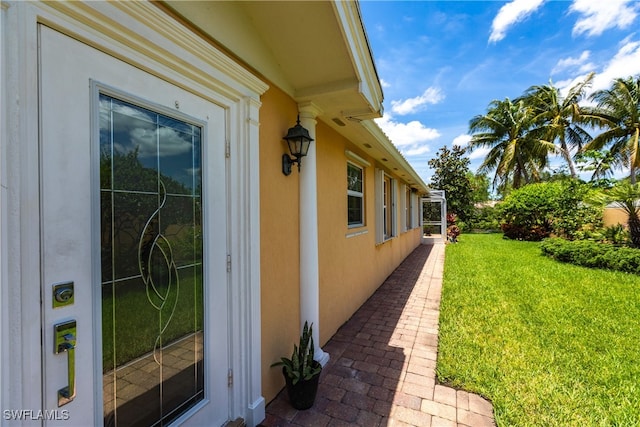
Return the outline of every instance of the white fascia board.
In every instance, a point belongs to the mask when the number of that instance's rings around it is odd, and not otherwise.
[[[382,115],[383,92],[379,80],[359,10],[359,5],[357,1],[348,1],[334,0],[333,5],[345,40],[348,46],[351,57],[360,85],[359,91],[371,106],[372,111]]]

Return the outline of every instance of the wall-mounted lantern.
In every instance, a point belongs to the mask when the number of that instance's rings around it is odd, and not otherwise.
[[[289,150],[293,158],[287,154],[283,154],[282,159],[282,173],[287,176],[291,174],[291,168],[294,163],[298,163],[298,171],[300,171],[301,161],[302,157],[307,155],[312,139],[309,134],[308,130],[300,125],[300,121],[298,116],[296,125],[288,130],[288,134],[282,138],[287,141]]]

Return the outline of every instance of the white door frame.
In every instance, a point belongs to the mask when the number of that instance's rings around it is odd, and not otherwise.
[[[439,242],[443,243],[447,241],[447,204],[444,190],[431,190],[428,196],[420,199],[420,216],[421,220],[420,223],[422,228],[421,241],[424,244],[431,244]],[[425,220],[424,215],[424,203],[440,203],[440,219],[436,221]],[[430,236],[425,236],[424,231],[424,226],[438,226],[440,229],[440,234],[432,237]]]
[[[252,427],[264,419],[264,399],[261,395],[261,362],[259,248],[259,154],[258,135],[260,96],[269,87],[228,57],[153,5],[146,2],[89,2],[31,3],[3,1],[0,6],[2,101],[0,143],[0,328],[1,335],[0,404],[1,409],[35,411],[42,409],[40,323],[40,255],[38,149],[38,101],[37,24],[42,23],[226,108],[229,112],[228,175],[230,198],[229,208],[230,288],[229,307],[233,384],[230,415],[243,417]],[[42,423],[26,419],[25,425]],[[0,424],[15,423],[1,418]]]

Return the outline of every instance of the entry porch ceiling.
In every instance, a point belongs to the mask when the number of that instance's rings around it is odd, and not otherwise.
[[[282,89],[300,103],[311,101],[323,111],[320,118],[327,122],[336,117],[356,117],[360,119],[380,117],[382,108],[382,92],[361,20],[357,2],[347,1],[180,1],[173,0],[164,2],[171,9],[269,81]]]
[[[299,103],[312,102],[322,111],[318,118],[355,144],[361,153],[374,157],[378,166],[399,177],[419,191],[426,192],[427,186],[372,119],[382,116],[383,94],[356,1],[194,1],[168,0],[159,4],[189,23],[229,54],[246,65],[270,84],[279,87]]]

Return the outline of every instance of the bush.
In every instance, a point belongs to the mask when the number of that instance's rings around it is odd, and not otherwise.
[[[461,234],[461,228],[456,224],[458,216],[454,213],[448,213],[446,217],[447,221],[447,238],[449,242],[456,243],[459,235]]]
[[[601,214],[600,210],[584,203],[583,200],[590,190],[589,186],[574,180],[559,181],[531,184],[514,191],[506,197],[500,208],[502,215],[501,227],[506,237],[513,239],[538,241],[553,235],[573,239],[586,229],[593,229],[601,224]]]
[[[616,224],[605,227],[602,232],[603,238],[606,242],[611,243],[618,246],[630,244],[630,239],[628,231],[627,232],[622,224]]]
[[[594,242],[585,240],[581,241],[570,241],[560,238],[552,238],[544,241],[541,245],[541,249],[543,254],[559,261],[587,267],[621,271],[636,274],[640,274],[640,250],[632,248],[618,247],[611,244]]]
[[[460,227],[465,231],[479,230],[482,231],[497,231],[501,229],[500,224],[500,212],[497,206],[482,206],[480,207],[475,207],[472,215],[468,222],[464,223],[465,227]],[[457,225],[461,225],[459,221]]]
[[[556,183],[541,183],[528,185],[514,191],[506,197],[501,205],[502,219],[501,227],[506,237],[513,239],[537,241],[549,236],[552,231],[551,219],[557,207],[556,199],[559,195],[559,189]]]
[[[507,238],[515,240],[536,241],[540,241],[550,236],[551,228],[549,223],[527,226],[518,225],[503,223],[505,224],[501,224],[501,229]]]

